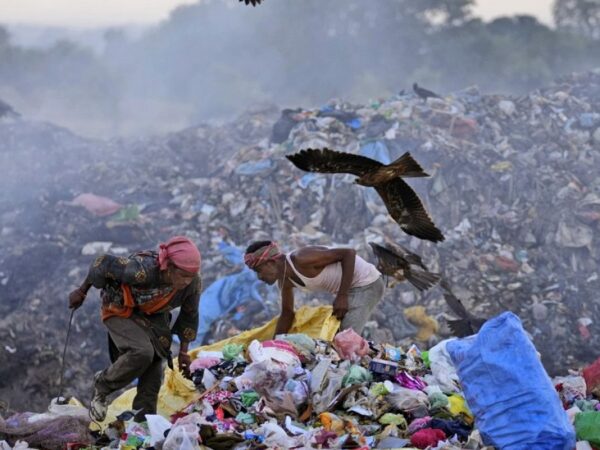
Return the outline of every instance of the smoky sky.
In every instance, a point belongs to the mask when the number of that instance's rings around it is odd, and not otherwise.
[[[533,17],[503,18],[487,24],[476,17],[474,4],[468,0],[455,1],[380,0],[373,2],[338,0],[268,1],[255,9],[233,1],[212,1],[176,7],[167,19],[141,30],[122,27],[68,34],[65,40],[53,41],[56,30],[40,35],[37,41],[54,42],[42,48],[28,48],[13,39],[5,46],[7,57],[0,59],[0,97],[12,104],[27,117],[54,122],[85,136],[98,137],[146,135],[174,131],[205,121],[225,121],[250,108],[265,105],[284,107],[318,107],[335,98],[364,103],[393,95],[417,81],[444,94],[475,85],[488,92],[522,93],[541,86],[562,73],[593,67],[600,59],[586,51],[585,45],[567,41]],[[446,18],[454,14],[444,26],[428,17]]]

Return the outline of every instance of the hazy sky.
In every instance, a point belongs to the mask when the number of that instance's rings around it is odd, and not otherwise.
[[[171,10],[178,5],[188,3],[194,3],[198,0],[0,0],[0,23],[21,23],[47,25],[89,27],[118,25],[130,23],[151,23],[166,18]],[[519,13],[531,14],[537,16],[542,22],[551,23],[551,7],[553,0],[476,0],[476,13],[484,18],[488,19],[501,15],[511,15]],[[262,7],[268,7],[269,1],[302,1],[300,0],[267,0]],[[365,0],[365,5],[369,2],[374,0]]]

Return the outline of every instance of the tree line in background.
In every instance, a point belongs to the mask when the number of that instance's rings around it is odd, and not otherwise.
[[[556,28],[549,27],[528,16],[505,17],[486,23],[472,16],[473,0],[379,0],[366,7],[363,0],[336,0],[270,1],[258,8],[243,8],[236,3],[218,0],[178,7],[167,20],[147,30],[140,38],[132,39],[119,28],[105,32],[105,48],[100,54],[70,42],[59,42],[46,49],[23,48],[12,43],[8,32],[0,28],[0,96],[15,103],[18,109],[40,112],[85,133],[102,135],[167,130],[204,120],[231,116],[255,104],[268,102],[283,106],[318,106],[333,97],[362,101],[395,93],[416,81],[442,93],[475,84],[486,92],[524,92],[545,85],[561,74],[600,67],[600,0],[556,0],[554,7]]]

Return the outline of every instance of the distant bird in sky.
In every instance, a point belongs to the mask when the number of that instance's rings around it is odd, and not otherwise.
[[[3,117],[18,117],[21,115],[15,111],[10,105],[0,99],[0,118]]]
[[[360,185],[375,188],[393,219],[399,224],[403,231],[416,237],[434,242],[444,241],[444,237],[441,231],[435,226],[418,196],[401,177],[425,177],[429,176],[408,152],[388,165],[364,156],[326,149],[312,149],[308,148],[292,155],[285,155],[294,165],[304,171],[324,173],[349,173],[358,177],[354,182]]]
[[[426,98],[442,98],[442,97],[435,93],[427,89],[420,87],[416,82],[414,83],[413,84],[413,90],[421,99],[426,100],[428,99]]]
[[[444,298],[450,309],[461,319],[455,320],[447,320],[448,325],[454,335],[458,337],[465,337],[477,333],[486,321],[487,319],[477,317],[468,312],[462,301],[455,296],[451,290],[449,285],[446,280],[441,280],[439,283],[444,292]]]
[[[377,269],[385,275],[390,276],[401,282],[405,280],[409,282],[420,291],[424,291],[435,285],[441,278],[439,274],[430,272],[417,254],[411,252],[403,246],[389,242],[385,242],[383,246],[373,242],[368,242],[378,260]]]
[[[246,5],[251,4],[252,4],[252,6],[260,5],[261,1],[264,1],[262,0],[239,0],[240,2],[244,2]]]

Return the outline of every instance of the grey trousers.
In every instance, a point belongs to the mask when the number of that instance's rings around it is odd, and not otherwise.
[[[351,328],[357,333],[360,334],[373,311],[384,295],[385,284],[381,276],[376,281],[366,286],[350,289],[348,298],[349,308],[341,323],[340,330]]]
[[[110,337],[118,351],[116,359],[97,379],[95,386],[99,393],[107,395],[128,385],[134,380],[138,378],[137,392],[132,405],[134,410],[142,409],[136,417],[143,418],[145,414],[156,414],[158,395],[162,380],[162,360],[156,353],[152,342],[146,330],[131,319],[118,317],[112,317],[103,322],[108,329]]]

